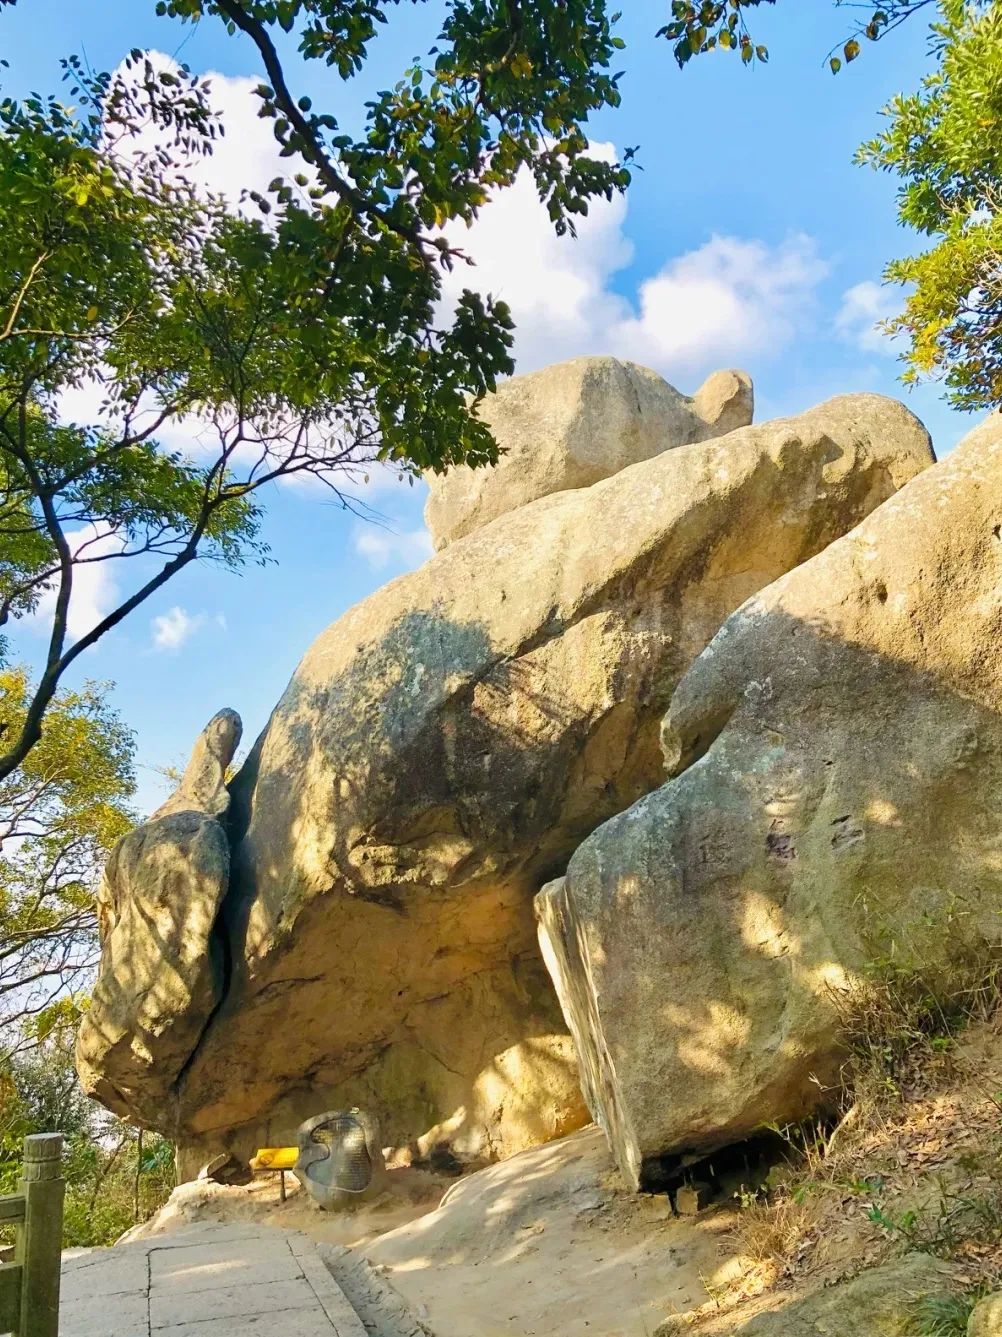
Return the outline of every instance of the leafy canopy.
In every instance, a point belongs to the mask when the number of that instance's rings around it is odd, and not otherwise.
[[[934,32],[936,67],[915,94],[895,97],[885,111],[890,126],[859,150],[858,160],[900,176],[899,221],[932,239],[933,244],[918,255],[891,263],[886,277],[908,287],[902,314],[886,324],[889,331],[907,337],[905,381],[931,376],[943,378],[952,404],[967,411],[997,408],[1002,402],[1002,51],[1002,3],[966,4],[961,0],[944,0]]]
[[[131,802],[134,791],[133,736],[106,702],[107,685],[88,683],[81,690],[59,692],[51,705],[42,738],[17,771],[0,782],[0,1058],[32,1049],[55,1027],[73,1016],[75,995],[87,986],[98,951],[93,888],[112,846],[133,826]],[[9,709],[24,717],[34,688],[25,669],[17,667],[0,671],[0,690]]]
[[[671,19],[657,34],[671,42],[675,58],[681,68],[695,56],[716,49],[737,52],[745,64],[768,61],[769,54],[767,46],[755,41],[748,22],[748,12],[764,4],[775,4],[778,0],[670,0]],[[831,72],[838,73],[844,63],[850,63],[861,54],[861,39],[877,41],[918,11],[934,4],[937,0],[884,0],[883,5],[870,5],[860,0],[834,0],[834,4],[864,11],[864,18],[855,24],[851,34],[838,48],[829,52],[827,59]]]
[[[14,700],[0,701],[0,778],[9,775],[35,745],[61,677],[78,656],[190,562],[205,555],[231,566],[264,554],[259,489],[280,477],[311,472],[351,505],[342,488],[379,460],[409,472],[494,461],[498,448],[476,412],[479,399],[512,370],[510,313],[504,304],[466,288],[451,311],[443,304],[443,274],[466,260],[444,225],[470,223],[491,194],[529,171],[558,232],[571,231],[591,199],[625,189],[629,169],[590,156],[584,125],[591,113],[620,101],[612,60],[620,44],[603,0],[566,0],[536,7],[511,0],[452,0],[431,54],[370,104],[363,133],[347,136],[335,116],[290,91],[272,34],[297,29],[302,57],[326,62],[342,81],[358,73],[395,4],[388,0],[283,0],[279,3],[173,0],[157,8],[187,21],[214,17],[255,43],[267,81],[257,91],[290,170],[238,209],[193,187],[185,169],[219,134],[204,81],[134,53],[119,76],[90,76],[76,58],[64,62],[72,108],[55,96],[0,100],[0,626],[43,611],[52,621],[45,665],[23,718]],[[133,586],[118,606],[83,634],[71,634],[73,582],[82,565],[135,558]],[[81,422],[66,421],[65,394],[76,389],[93,403]],[[175,448],[179,428],[197,436],[197,447]]]

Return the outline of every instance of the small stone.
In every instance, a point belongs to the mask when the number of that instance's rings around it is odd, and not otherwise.
[[[150,818],[118,842],[108,861],[96,895],[102,953],[99,975],[77,1037],[77,1067],[84,1089],[119,1115],[136,1115],[144,1123],[170,1133],[175,1105],[173,1082],[188,1059],[220,997],[223,973],[215,925],[228,884],[230,860],[229,841],[218,819],[228,808],[227,772],[242,733],[237,712],[226,708],[216,714],[199,736],[178,790]]]
[[[698,1183],[684,1186],[678,1189],[675,1195],[675,1206],[679,1215],[686,1216],[695,1216],[707,1205],[712,1195],[711,1187],[706,1184]]]
[[[984,1298],[976,1305],[969,1318],[966,1337],[1002,1337],[1002,1292],[998,1292]]]
[[[253,1181],[254,1175],[248,1164],[231,1154],[223,1153],[212,1159],[203,1169],[198,1178],[207,1178],[215,1183],[226,1186],[239,1185],[247,1185]]]

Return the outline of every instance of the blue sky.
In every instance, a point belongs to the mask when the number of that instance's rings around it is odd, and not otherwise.
[[[679,73],[666,46],[652,37],[668,9],[667,0],[632,0],[623,18],[623,106],[589,127],[595,143],[639,146],[640,170],[627,199],[595,210],[577,242],[554,240],[529,191],[519,188],[490,208],[464,244],[479,262],[479,275],[462,279],[508,298],[516,313],[521,371],[579,353],[613,353],[647,363],[689,392],[716,366],[743,365],[756,380],[758,420],[799,411],[834,393],[867,389],[902,395],[928,426],[942,455],[971,424],[943,406],[936,386],[903,395],[893,354],[871,324],[894,298],[878,286],[884,262],[917,246],[894,222],[894,180],[851,165],[853,149],[880,126],[879,110],[893,93],[913,88],[928,65],[925,28],[907,24],[834,79],[824,67],[824,55],[848,29],[847,13],[825,0],[786,0],[756,19],[756,37],[771,47],[771,64],[746,70],[724,54],[705,57]],[[276,488],[269,497],[266,534],[275,564],[234,575],[205,564],[189,569],[84,658],[80,676],[115,680],[113,699],[138,736],[141,804],[159,802],[164,788],[153,767],[182,762],[203,723],[223,704],[237,708],[252,742],[312,638],[351,604],[422,559],[428,547],[422,531],[423,487],[385,483],[372,498],[386,525],[369,527],[309,487]],[[275,176],[267,132],[254,118],[249,89],[260,77],[254,49],[213,21],[187,28],[155,17],[153,0],[22,0],[0,11],[0,54],[11,63],[0,84],[14,94],[57,86],[59,55],[83,52],[94,68],[114,68],[131,46],[174,54],[200,72],[216,71],[218,99],[231,127],[223,151],[207,170],[224,190]],[[433,39],[434,5],[401,8],[366,75],[353,86],[340,85],[323,67],[293,67],[293,86],[356,126],[366,91],[394,79]],[[15,641],[18,653],[32,659],[41,647],[37,632],[24,630]],[[111,597],[111,590],[83,590],[79,616]]]

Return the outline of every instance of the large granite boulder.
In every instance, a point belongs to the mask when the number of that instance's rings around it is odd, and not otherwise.
[[[179,788],[149,820],[124,837],[111,854],[98,890],[97,907],[102,949],[99,975],[77,1037],[77,1066],[84,1089],[119,1115],[134,1117],[154,1127],[168,1126],[173,1116],[175,1082],[222,994],[224,973],[215,924],[228,885],[230,846],[220,821],[229,802],[224,779],[240,738],[240,720],[234,711],[225,710],[216,715],[199,737]]]
[[[893,401],[868,395],[838,398],[804,415],[670,451],[595,485],[523,505],[380,590],[333,625],[310,649],[231,788],[232,874],[221,918],[230,969],[227,991],[181,1075],[171,1129],[197,1165],[219,1150],[239,1153],[287,1138],[301,1120],[326,1108],[360,1106],[378,1117],[388,1144],[429,1155],[440,1142],[462,1157],[508,1153],[583,1120],[572,1053],[535,940],[531,897],[600,822],[627,807],[664,777],[658,730],[674,685],[727,615],[752,593],[837,538],[932,460],[928,436],[914,416]]]
[[[430,493],[424,516],[437,550],[521,505],[563,490],[586,487],[673,447],[717,437],[752,423],[753,393],[750,379],[742,371],[715,372],[692,397],[685,396],[649,369],[611,357],[581,357],[503,382],[481,405],[480,414],[504,452],[496,466],[477,469],[458,467],[444,474],[427,474]]]
[[[818,1104],[838,1080],[847,1025],[889,971],[901,990],[954,1000],[987,977],[1002,945],[1002,653],[1002,417],[995,416],[838,542],[751,599],[725,623],[675,691],[662,733],[666,759],[676,778],[596,831],[537,902],[544,948],[581,1056],[586,1096],[629,1183],[656,1182],[672,1158],[733,1142],[766,1125],[798,1119]]]
[[[732,1337],[903,1337],[913,1337],[924,1329],[918,1322],[923,1301],[949,1296],[958,1290],[949,1265],[927,1254],[911,1253],[902,1258],[862,1271],[856,1276],[752,1319],[735,1330]]]

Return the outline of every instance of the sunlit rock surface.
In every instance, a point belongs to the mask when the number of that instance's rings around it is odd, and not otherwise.
[[[229,882],[230,846],[221,822],[230,801],[224,778],[240,739],[240,718],[232,709],[217,713],[198,739],[178,789],[147,822],[126,836],[112,851],[98,893],[98,916],[102,948],[100,971],[77,1037],[77,1065],[84,1089],[122,1117],[134,1116],[155,1127],[170,1127],[176,1106],[176,1083],[225,987],[222,945],[214,928]]]
[[[299,1121],[322,1110],[358,1105],[378,1117],[387,1144],[420,1156],[499,1157],[569,1131],[585,1120],[573,1050],[536,943],[531,898],[590,832],[663,781],[659,726],[677,682],[729,614],[749,596],[837,539],[931,461],[929,438],[914,416],[893,401],[867,395],[838,398],[806,414],[661,453],[594,485],[539,499],[498,518],[350,610],[312,645],[234,782],[226,827],[232,852],[228,888],[206,945],[201,921],[193,938],[220,967],[202,1010],[183,1002],[187,1055],[133,1069],[124,1103],[179,1140],[186,1172],[218,1153],[287,1143]],[[99,1094],[127,1091],[98,1051],[87,1056]],[[145,896],[141,858],[129,883],[136,904]],[[118,1049],[128,1047],[128,1019],[120,1008]]]
[[[596,831],[573,856],[566,875],[537,899],[544,947],[582,1058],[584,1090],[629,1182],[656,1179],[664,1159],[742,1139],[761,1127],[794,1120],[824,1101],[842,1064],[845,1027],[888,971],[900,990],[955,997],[986,979],[1002,943],[1002,654],[1002,417],[994,415],[941,463],[915,479],[847,536],[758,594],[730,618],[681,681],[664,724],[664,749],[674,779]]]
[[[581,357],[503,382],[496,393],[484,400],[479,412],[504,453],[495,467],[480,468],[457,467],[444,474],[427,474],[430,493],[424,516],[437,550],[524,504],[563,490],[584,488],[675,447],[721,436],[753,421],[753,389],[747,374],[737,371],[717,371],[690,399],[649,369],[611,357]]]

